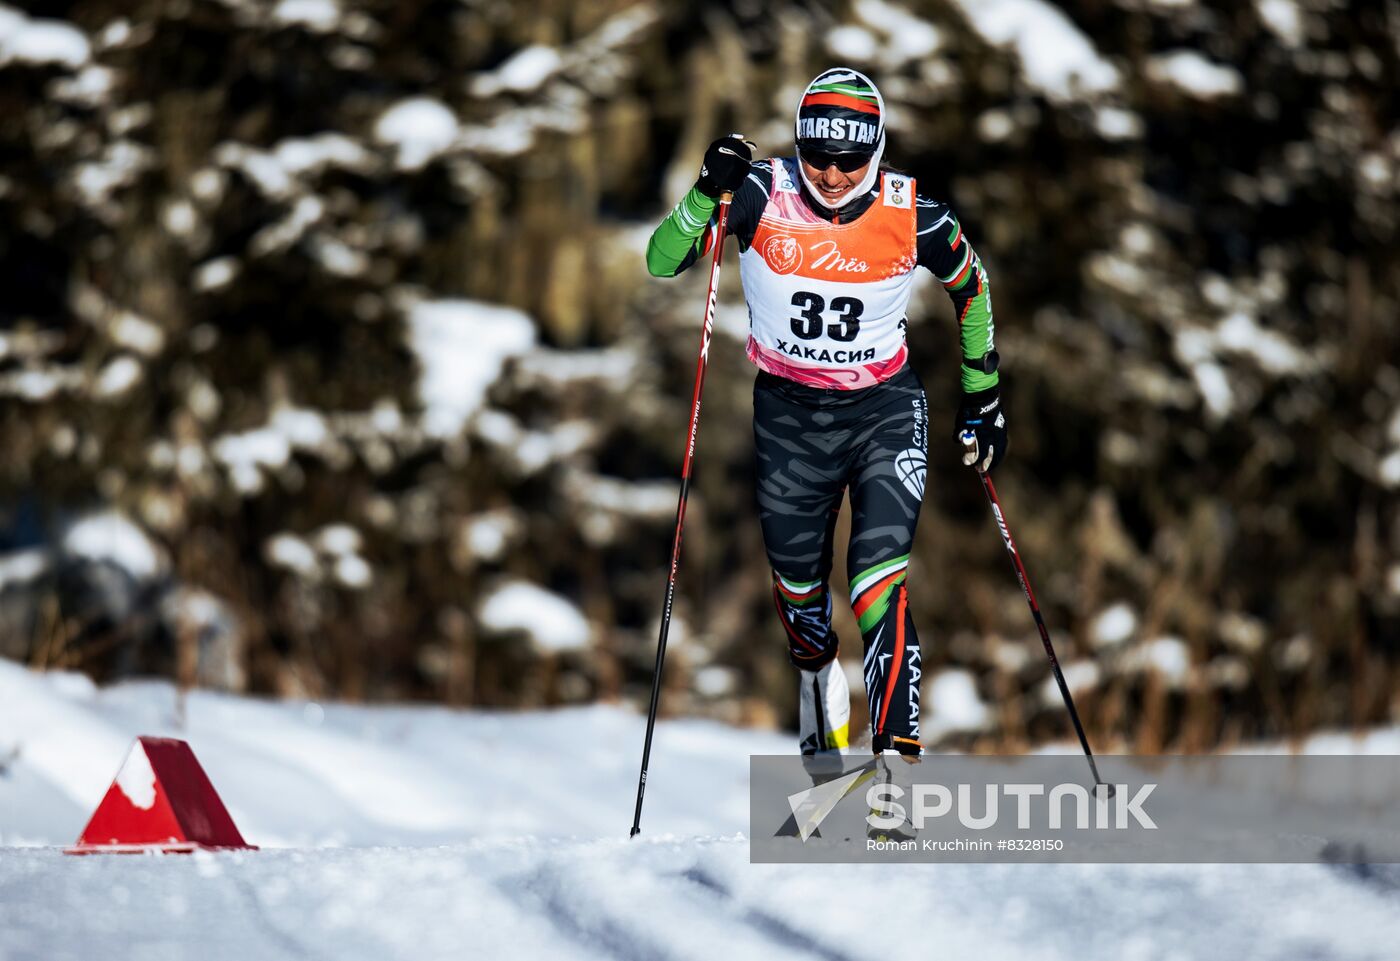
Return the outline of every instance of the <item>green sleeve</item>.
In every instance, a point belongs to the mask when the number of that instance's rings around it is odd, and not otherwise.
[[[975,281],[961,298],[954,292],[954,300],[960,309],[960,336],[962,356],[968,358],[980,358],[994,348],[994,323],[991,304],[990,285],[980,258],[973,251],[972,256]],[[989,374],[961,364],[960,369],[963,392],[974,392],[997,386],[999,382],[999,375],[996,371]]]
[[[650,274],[657,277],[672,276],[694,247],[697,240],[703,236],[718,202],[692,187],[652,234],[646,250],[647,267]]]
[[[961,352],[963,358],[980,358],[993,349],[995,328],[991,302],[990,283],[984,266],[955,217],[949,230],[949,244],[952,268],[948,274],[939,277],[953,302],[958,317]],[[1000,376],[996,371],[989,374],[960,363],[961,384],[964,392],[975,392],[998,386]]]
[[[951,299],[958,322],[961,356],[965,359],[979,359],[993,349],[995,328],[987,272],[952,209],[946,204],[921,196],[917,200],[918,224],[917,228],[918,262],[932,272],[943,286]],[[960,364],[962,390],[970,394],[999,385],[999,375],[995,372],[989,374]]]

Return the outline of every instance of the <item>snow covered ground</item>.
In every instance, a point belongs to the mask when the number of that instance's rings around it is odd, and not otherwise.
[[[39,675],[0,660],[0,961],[124,958],[159,959],[715,958],[867,958],[916,957],[1050,959],[1391,959],[1400,940],[1400,887],[1383,875],[1314,866],[890,865],[749,865],[747,843],[747,754],[790,751],[791,738],[695,721],[664,722],[658,729],[641,838],[627,840],[644,719],[612,706],[523,714],[271,702],[194,692],[179,730],[173,691],[163,682],[128,683],[101,690],[75,675]],[[256,853],[66,858],[59,847],[75,840],[137,733],[188,739]]]

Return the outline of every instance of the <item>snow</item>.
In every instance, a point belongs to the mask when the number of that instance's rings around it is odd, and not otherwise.
[[[279,406],[273,413],[269,423],[270,427],[285,436],[293,447],[300,449],[312,449],[324,443],[331,435],[323,414],[316,410],[286,406]]]
[[[531,349],[535,340],[534,326],[528,315],[513,309],[471,300],[419,301],[409,309],[409,341],[421,367],[419,393],[424,409],[424,428],[430,436],[443,439],[457,436],[484,401],[486,393],[508,360]]]
[[[341,277],[360,277],[368,271],[370,264],[369,258],[364,254],[339,241],[323,237],[313,237],[310,242],[312,252],[318,262],[330,274]]]
[[[735,671],[729,668],[718,666],[708,666],[696,671],[694,679],[694,685],[696,692],[705,697],[715,698],[732,695],[738,686]]]
[[[41,66],[54,64],[75,71],[88,62],[91,56],[91,48],[87,38],[78,28],[64,21],[45,19],[32,19],[8,6],[0,5],[0,67],[15,62]]]
[[[928,58],[942,47],[942,34],[934,25],[915,16],[902,7],[880,0],[857,0],[854,10],[863,25],[846,25],[835,27],[826,34],[827,49],[836,56],[856,62],[878,62],[887,70],[897,70],[907,63]],[[882,44],[876,33],[885,38]]]
[[[564,487],[569,496],[588,513],[604,511],[630,517],[660,520],[673,518],[677,509],[679,485],[676,480],[650,481],[630,481],[603,475],[572,472],[566,477]]]
[[[879,50],[879,44],[872,32],[862,27],[853,25],[842,25],[829,31],[826,37],[826,44],[829,52],[843,60],[859,63],[868,63],[875,60]]]
[[[1388,191],[1395,179],[1391,169],[1391,164],[1387,157],[1380,153],[1374,151],[1363,154],[1357,165],[1357,170],[1361,177],[1363,182],[1378,191]]]
[[[481,604],[479,618],[483,627],[490,631],[503,634],[522,632],[542,651],[562,651],[586,647],[591,637],[591,628],[587,620],[575,605],[561,596],[529,582],[518,580],[509,580],[503,582],[488,594]]]
[[[508,549],[523,532],[525,524],[514,508],[501,508],[473,515],[462,522],[458,531],[458,540],[466,555],[478,561],[495,562],[504,558]]]
[[[214,444],[214,456],[225,465],[236,488],[244,494],[256,494],[262,490],[264,481],[259,468],[264,467],[275,469],[287,465],[291,454],[291,444],[284,435],[270,428],[266,427],[221,437]]]
[[[1132,111],[1118,107],[1100,106],[1095,109],[1094,116],[1095,130],[1107,140],[1128,140],[1140,138],[1144,132],[1144,125],[1140,116]]]
[[[1247,614],[1235,611],[1231,611],[1223,614],[1217,626],[1220,636],[1225,643],[1236,650],[1249,654],[1254,653],[1267,642],[1268,630],[1261,621]]]
[[[356,555],[348,554],[337,558],[334,565],[334,577],[342,586],[352,589],[360,590],[369,587],[373,581],[372,569],[364,559]]]
[[[47,400],[62,391],[75,389],[84,383],[84,373],[78,369],[54,366],[28,368],[8,373],[0,378],[0,394],[10,394],[29,401],[37,402]]]
[[[1061,103],[1074,100],[1080,95],[1103,93],[1115,89],[1119,83],[1119,72],[1101,56],[1087,37],[1062,11],[1043,0],[954,0],[975,31],[993,46],[1015,48],[1026,80],[1049,99]]]
[[[517,472],[524,476],[535,473],[551,464],[568,458],[587,449],[597,438],[599,432],[595,421],[581,419],[563,422],[555,425],[547,431],[529,431],[523,434],[513,448],[512,455]]]
[[[1128,640],[1137,627],[1137,617],[1130,604],[1119,602],[1100,612],[1092,621],[1089,628],[1090,639],[1094,646],[1100,648],[1116,646]]]
[[[268,560],[272,565],[283,568],[306,577],[315,577],[319,572],[319,564],[315,552],[305,540],[289,532],[282,532],[270,538],[264,546],[264,552]]]
[[[99,373],[94,384],[94,394],[100,398],[112,399],[121,397],[134,387],[140,381],[143,371],[141,365],[130,355],[120,355],[105,365]]]
[[[215,206],[220,201],[226,188],[226,175],[217,168],[205,167],[192,174],[189,180],[191,195],[206,205]]]
[[[1295,671],[1302,670],[1312,661],[1315,650],[1315,644],[1307,634],[1300,633],[1291,637],[1275,650],[1275,660],[1279,667],[1286,671]]]
[[[503,92],[527,93],[536,90],[561,68],[563,61],[559,51],[555,48],[542,45],[532,45],[520,49],[494,70],[476,77],[471,81],[470,88],[472,95],[480,97],[491,97]]]
[[[41,548],[31,548],[0,555],[0,593],[12,585],[21,585],[29,583],[48,572],[50,566],[47,552]]]
[[[95,562],[110,563],[126,571],[138,580],[148,580],[163,572],[167,565],[162,550],[135,524],[119,511],[110,510],[87,515],[73,524],[65,534],[62,545],[66,554]]]
[[[358,530],[347,524],[336,524],[323,527],[313,536],[317,546],[324,553],[336,556],[359,553],[363,544],[363,538]]]
[[[585,96],[575,88],[557,85],[552,87],[547,101],[541,105],[522,106],[503,112],[484,124],[474,124],[463,128],[456,142],[461,147],[479,154],[499,157],[518,156],[533,147],[537,133],[551,131],[576,134],[583,132],[590,122]]]
[[[924,711],[921,720],[921,729],[926,740],[932,743],[947,733],[962,731],[975,731],[986,727],[992,717],[991,711],[977,692],[975,679],[971,672],[960,669],[948,669],[937,672],[925,682],[923,698]]]
[[[457,961],[463,957],[516,958],[818,959],[903,957],[935,931],[940,955],[1056,961],[1098,958],[1282,961],[1308,956],[1346,961],[1390,957],[1400,930],[1391,894],[1353,872],[1315,865],[784,865],[748,863],[748,755],[791,752],[792,736],[730,728],[710,722],[662,719],[657,725],[640,838],[628,839],[645,717],[627,709],[600,706],[533,713],[269,701],[194,691],[187,696],[184,727],[174,724],[175,691],[164,682],[130,682],[99,690],[79,674],[39,674],[0,659],[0,757],[17,751],[0,780],[0,844],[0,868],[0,958],[74,961],[100,956],[235,961],[326,956],[348,961]],[[56,848],[75,840],[138,734],[187,739],[244,836],[262,851],[161,857],[65,857]],[[861,894],[889,886],[893,870],[916,927],[863,921]],[[1370,753],[1394,750],[1395,734],[1381,731],[1366,739],[1314,736],[1307,750]],[[531,764],[539,745],[556,748]]]
[[[1220,355],[1229,354],[1249,358],[1264,372],[1275,377],[1308,375],[1318,370],[1318,361],[1284,334],[1265,328],[1250,314],[1243,311],[1233,311],[1212,327],[1182,326],[1174,333],[1173,350],[1180,363],[1189,369],[1209,416],[1217,421],[1228,417],[1234,408],[1235,398],[1227,372],[1219,360]],[[1221,282],[1213,298],[1223,304],[1230,302],[1234,295],[1228,285]],[[1211,284],[1203,288],[1210,298]]]
[[[111,21],[97,33],[97,42],[100,49],[106,49],[119,48],[128,42],[133,35],[130,21],[125,18],[118,18]]]
[[[364,171],[370,168],[373,162],[371,154],[359,143],[343,134],[332,132],[327,132],[304,138],[288,138],[277,143],[269,153],[287,174],[298,177],[318,174],[327,169],[340,168],[355,171]]]
[[[1072,696],[1082,690],[1089,690],[1097,686],[1101,678],[1101,670],[1098,664],[1092,661],[1082,660],[1063,664],[1061,670]],[[1040,689],[1040,700],[1044,705],[1054,707],[1063,707],[1064,702],[1057,682],[1053,674],[1046,678]]]
[[[982,113],[977,120],[977,129],[978,137],[984,141],[991,143],[997,143],[1005,140],[1015,132],[1016,125],[1009,111],[998,108],[993,108]]]
[[[1400,449],[1392,451],[1381,460],[1378,466],[1378,477],[1384,485],[1390,488],[1400,487]]]
[[[270,14],[274,21],[283,24],[304,27],[316,32],[329,32],[335,29],[339,23],[341,14],[338,4],[332,0],[281,0]]]
[[[236,258],[226,256],[213,259],[202,264],[194,270],[191,283],[196,292],[206,293],[217,291],[231,283],[242,270]]]
[[[1251,316],[1242,312],[1234,312],[1222,320],[1217,326],[1215,333],[1216,340],[1221,349],[1249,355],[1254,358],[1264,371],[1273,375],[1296,374],[1308,371],[1313,367],[1313,359],[1284,335],[1263,327]]]
[[[1158,672],[1174,686],[1184,683],[1190,671],[1191,661],[1190,651],[1184,641],[1176,637],[1159,637],[1128,650],[1124,665],[1131,670],[1148,670]]]
[[[1188,94],[1201,99],[1210,99],[1242,93],[1244,85],[1243,79],[1233,67],[1212,63],[1195,50],[1181,49],[1154,56],[1148,60],[1147,75],[1157,82],[1170,84]]]
[[[416,97],[401,101],[386,110],[377,120],[374,127],[374,136],[377,141],[397,148],[397,166],[405,171],[419,170],[432,159],[451,147],[459,132],[459,126],[455,114],[440,101],[427,97]]]
[[[293,180],[287,168],[275,155],[257,150],[241,143],[228,142],[219,145],[213,152],[213,158],[220,166],[241,171],[258,189],[267,198],[273,200],[286,200],[293,191]]]
[[[299,196],[288,213],[283,219],[264,228],[254,235],[248,245],[249,252],[256,256],[266,256],[283,252],[297,242],[309,229],[320,221],[325,212],[325,203],[318,196]]]
[[[108,202],[114,193],[135,183],[136,179],[150,162],[150,150],[130,141],[120,140],[107,145],[99,160],[77,165],[73,168],[73,184],[85,203],[94,206]]]
[[[212,445],[215,459],[224,465],[235,487],[246,496],[261,493],[264,486],[263,469],[275,471],[287,465],[294,451],[316,452],[332,437],[323,415],[317,411],[283,405],[275,409],[266,425],[238,433],[222,435]]]
[[[165,343],[165,335],[159,326],[128,311],[121,311],[113,320],[109,331],[114,343],[148,357],[154,357],[163,350]]]
[[[519,370],[523,377],[534,378],[553,387],[563,387],[585,381],[598,381],[620,387],[630,386],[634,381],[640,365],[639,351],[636,347],[623,345],[609,348],[571,351],[540,349],[520,357]]]
[[[1233,409],[1234,397],[1226,372],[1219,364],[1208,362],[1193,365],[1191,369],[1192,377],[1205,404],[1207,412],[1212,420],[1218,423],[1228,417]]]
[[[264,546],[264,552],[270,563],[294,573],[310,581],[320,581],[325,570],[318,552],[323,555],[332,578],[343,587],[359,591],[368,587],[373,583],[373,570],[367,561],[359,555],[364,540],[356,529],[346,524],[333,524],[321,528],[307,539],[290,532],[282,532],[269,539]]]
[[[87,64],[75,77],[58,79],[50,87],[51,95],[58,101],[94,109],[106,103],[116,80],[116,72],[111,69],[94,64]]]
[[[1256,9],[1262,22],[1288,47],[1298,47],[1304,43],[1304,31],[1301,12],[1296,0],[1255,0]]]

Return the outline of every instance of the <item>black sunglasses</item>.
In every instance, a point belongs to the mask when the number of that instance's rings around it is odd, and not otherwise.
[[[821,151],[806,149],[799,149],[800,155],[803,161],[817,169],[824,170],[834,164],[841,172],[850,173],[868,164],[872,158],[869,154],[849,153],[829,153]]]

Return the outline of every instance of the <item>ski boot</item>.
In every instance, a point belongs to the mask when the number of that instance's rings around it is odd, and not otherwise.
[[[850,693],[845,674],[839,661],[834,659],[816,671],[799,670],[799,737],[801,754],[808,756],[823,752],[845,753],[849,746]]]

